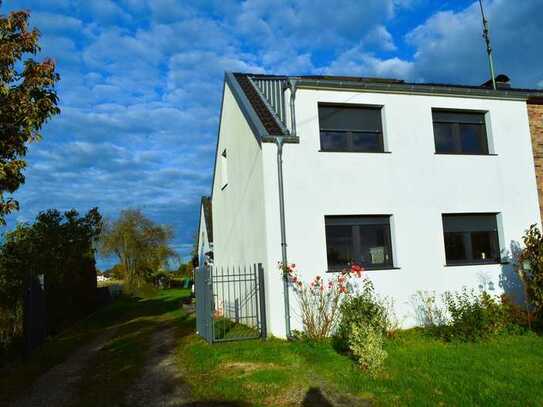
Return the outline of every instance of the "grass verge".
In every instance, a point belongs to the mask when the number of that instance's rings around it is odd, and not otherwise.
[[[389,355],[384,372],[375,378],[371,378],[359,370],[348,357],[338,354],[328,343],[314,344],[276,340],[239,342],[210,345],[195,336],[185,337],[178,351],[179,362],[187,371],[187,379],[193,386],[195,395],[201,398],[251,402],[255,405],[299,405],[310,400],[311,394],[322,391],[325,396],[355,396],[360,403],[366,402],[377,405],[403,405],[421,406],[447,405],[460,406],[481,405],[504,406],[534,406],[543,404],[543,338],[533,335],[499,337],[488,342],[476,343],[445,343],[416,330],[402,332],[397,339],[387,341],[386,348]]]

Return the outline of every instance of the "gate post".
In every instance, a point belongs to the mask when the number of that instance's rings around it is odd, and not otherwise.
[[[263,339],[267,338],[267,328],[266,307],[265,295],[264,276],[264,272],[263,268],[262,263],[258,263],[258,286],[260,311],[261,333],[261,338]]]

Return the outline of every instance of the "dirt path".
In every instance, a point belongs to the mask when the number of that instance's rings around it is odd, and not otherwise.
[[[141,406],[146,406],[169,407],[190,405],[190,387],[184,381],[181,373],[176,365],[175,349],[176,345],[175,327],[167,326],[154,333],[151,340],[151,345],[149,349],[142,375],[133,385],[131,390],[127,392],[128,395],[127,404],[134,407]]]
[[[89,344],[83,346],[73,353],[67,360],[44,373],[32,386],[27,396],[13,403],[12,406],[17,407],[22,407],[33,406],[31,407],[52,406],[61,407],[69,404],[78,383],[81,379],[81,375],[88,363],[95,355],[108,341],[115,334],[116,328],[110,328],[105,332]]]

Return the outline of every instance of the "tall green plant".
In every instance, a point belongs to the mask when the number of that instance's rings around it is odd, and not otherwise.
[[[522,251],[519,257],[519,267],[517,268],[519,276],[523,284],[527,300],[534,308],[536,313],[539,317],[543,317],[543,236],[537,225],[533,224],[526,232],[522,239],[525,247]]]

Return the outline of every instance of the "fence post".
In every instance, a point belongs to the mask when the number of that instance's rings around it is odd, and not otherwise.
[[[258,277],[259,299],[260,311],[261,333],[261,339],[267,338],[267,329],[266,306],[265,295],[264,276],[264,272],[263,268],[262,263],[258,263]]]

